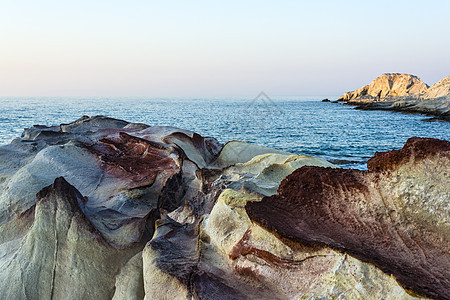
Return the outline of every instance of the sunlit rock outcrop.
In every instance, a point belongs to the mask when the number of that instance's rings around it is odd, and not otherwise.
[[[450,76],[447,76],[438,82],[434,84],[421,94],[422,97],[426,99],[431,99],[435,98],[444,97],[450,94]]]
[[[378,77],[369,84],[355,91],[347,92],[337,100],[350,105],[355,105],[357,109],[370,110],[384,110],[427,115],[428,116],[434,116],[435,118],[426,120],[439,120],[450,121],[450,75],[429,87],[417,76],[406,74],[392,73],[387,73]]]
[[[235,141],[222,145],[216,140],[182,129],[139,124],[99,116],[81,118],[72,123],[52,127],[38,126],[25,130],[23,136],[0,148],[0,299],[328,299],[337,298],[360,299],[410,299],[425,296],[447,299],[448,258],[448,181],[449,155],[448,142],[423,139],[411,139],[403,150],[377,155],[369,161],[369,172],[338,169],[325,160]]]
[[[345,93],[342,97],[339,98],[340,101],[348,101],[362,99],[372,99],[376,98],[381,99],[385,99],[391,97],[411,95],[419,94],[425,92],[429,87],[418,77],[410,74],[390,73],[385,73],[374,80],[369,84],[355,91]]]

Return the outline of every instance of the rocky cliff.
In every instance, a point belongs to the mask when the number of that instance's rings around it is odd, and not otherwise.
[[[448,76],[433,85],[422,93],[421,96],[425,99],[430,99],[444,97],[450,95],[450,76]]]
[[[392,97],[411,95],[417,95],[426,91],[427,91],[428,87],[419,77],[409,74],[391,73],[385,73],[377,78],[368,85],[362,87],[355,91],[345,93],[342,97],[339,98],[340,101],[349,101],[357,99],[384,99]]]
[[[22,136],[0,150],[0,299],[314,299],[319,298],[382,299],[409,299],[427,297],[449,299],[450,257],[448,223],[450,142],[430,139],[410,139],[402,150],[378,154],[368,162],[369,172],[338,169],[324,160],[235,141],[223,145],[215,140],[183,129],[136,124],[99,116],[51,127],[37,126],[25,130]]]
[[[337,100],[350,105],[355,105],[357,109],[370,110],[383,110],[396,111],[410,113],[417,113],[437,117],[442,120],[450,121],[450,75],[429,87],[419,78],[413,75],[396,73],[394,74],[387,73],[378,77],[369,84],[355,91],[347,92]]]

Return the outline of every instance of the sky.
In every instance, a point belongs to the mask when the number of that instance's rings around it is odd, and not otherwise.
[[[382,73],[395,72],[415,74],[430,85],[450,74],[450,1],[295,1],[291,0],[265,1],[195,1],[101,1],[0,0],[0,96],[133,96],[156,97],[252,97],[263,91],[272,96],[295,96],[339,95],[367,84]]]

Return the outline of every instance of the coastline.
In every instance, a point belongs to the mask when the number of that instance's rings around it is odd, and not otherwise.
[[[419,114],[431,117],[422,121],[450,121],[450,75],[444,78],[431,86],[424,83],[419,77],[410,74],[392,73],[385,73],[378,77],[369,84],[362,87],[354,91],[350,91],[346,93],[337,100],[332,102],[343,102],[344,105],[356,106],[355,109],[366,110],[382,110],[399,112],[411,114]]]
[[[433,99],[422,100],[416,99],[401,99],[381,101],[354,100],[342,103],[345,105],[355,106],[355,109],[364,110],[380,110],[405,113],[408,114],[420,114],[431,118],[423,119],[423,121],[441,121],[450,122],[450,100],[448,96],[446,97],[441,97]]]

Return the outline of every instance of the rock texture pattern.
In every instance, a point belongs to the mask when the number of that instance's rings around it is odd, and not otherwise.
[[[448,76],[433,85],[420,95],[425,99],[431,99],[435,98],[444,97],[450,94],[450,76]]]
[[[396,111],[408,113],[418,113],[430,116],[434,116],[441,120],[450,121],[450,76],[443,79],[430,87],[429,87],[416,76],[407,74],[392,74],[388,73],[380,76],[371,83],[355,91],[346,93],[337,100],[350,105],[355,105],[357,109],[370,110],[383,110]],[[427,119],[431,121],[436,119]]]
[[[38,126],[25,130],[22,137],[13,141],[10,145],[0,147],[0,276],[0,299],[110,299],[113,295],[117,299],[129,299],[143,294],[142,261],[140,253],[153,234],[155,222],[161,215],[177,208],[200,189],[201,182],[195,172],[215,158],[222,146],[214,139],[202,137],[193,132],[169,127],[154,127],[98,116],[92,118],[84,117],[72,123],[54,127]],[[127,287],[123,287],[123,281],[129,282]]]
[[[217,140],[178,128],[151,126],[98,116],[80,118],[74,122],[53,127],[37,126],[25,130],[22,136],[0,150],[0,299],[341,299],[410,299],[424,297],[448,298],[448,215],[449,200],[448,181],[449,155],[448,142],[422,139],[411,139],[403,150],[377,155],[368,162],[370,171],[342,170],[321,159],[236,141],[222,145]]]
[[[450,234],[449,221],[450,189],[448,167],[450,163],[450,142],[441,140],[413,138],[408,140],[403,149],[377,154],[368,163],[368,171],[349,170],[313,167],[304,167],[297,170],[283,181],[276,195],[264,198],[261,202],[251,202],[247,204],[246,209],[251,219],[282,236],[309,245],[324,245],[341,250],[361,260],[374,264],[388,274],[393,274],[402,285],[406,288],[431,297],[446,299],[450,298]]]
[[[35,220],[28,220],[33,223],[21,241],[14,241],[17,245],[17,249],[12,253],[6,253],[12,255],[9,259],[3,258],[0,295],[2,299],[90,299],[111,298],[114,294],[115,281],[113,276],[109,276],[104,274],[116,274],[120,266],[126,263],[134,249],[120,251],[109,245],[102,235],[87,219],[82,209],[84,200],[81,194],[61,176],[51,185],[43,189],[37,194],[35,207],[31,208]],[[11,235],[7,238],[16,238]]]
[[[377,78],[369,84],[353,92],[348,92],[338,99],[342,101],[347,101],[364,98],[369,99],[377,98],[380,99],[385,99],[389,97],[403,96],[424,93],[429,87],[418,77],[413,75],[396,73],[385,73]]]

